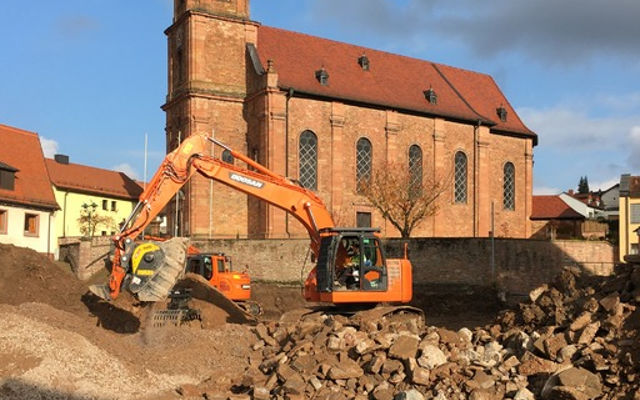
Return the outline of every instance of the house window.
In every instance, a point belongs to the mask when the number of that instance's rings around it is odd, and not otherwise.
[[[15,187],[15,173],[14,171],[4,170],[0,169],[0,189],[9,190],[13,191]]]
[[[24,223],[24,232],[25,236],[38,236],[39,220],[39,216],[36,214],[32,214],[26,213]]]
[[[421,148],[417,145],[412,145],[409,150],[409,194],[411,197],[415,197],[419,196],[422,190],[422,179],[423,175],[422,162],[422,152]]]
[[[630,223],[635,224],[640,224],[640,204],[631,204],[630,207]]]
[[[454,188],[454,203],[467,203],[467,158],[464,152],[458,151],[455,156]]]
[[[105,231],[101,231],[101,236],[106,236],[107,234],[107,232]]]
[[[6,210],[0,210],[0,234],[7,234],[8,230],[8,211]]]
[[[111,201],[111,211],[116,211],[116,201]]]
[[[504,209],[509,210],[515,210],[515,170],[514,166],[511,162],[507,162],[504,166],[503,189],[503,205]]]
[[[370,141],[365,138],[360,138],[357,143],[356,152],[356,189],[358,193],[362,193],[362,188],[370,181],[372,169],[372,146]]]
[[[299,180],[302,186],[308,189],[317,190],[317,137],[313,132],[306,130],[300,135],[299,144]]]
[[[637,244],[631,244],[630,247],[630,253],[631,255],[635,255],[639,254],[639,245]]]
[[[102,209],[104,210],[108,210],[108,200],[102,200]]]
[[[357,212],[356,215],[356,226],[359,227],[371,227],[371,213],[369,212]]]

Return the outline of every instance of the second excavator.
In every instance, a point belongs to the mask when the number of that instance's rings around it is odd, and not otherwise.
[[[412,276],[411,265],[406,255],[400,259],[386,259],[381,243],[379,230],[370,228],[337,228],[323,202],[315,193],[298,185],[292,180],[277,174],[251,159],[210,137],[201,134],[188,137],[174,150],[168,154],[140,197],[139,202],[119,233],[113,239],[115,246],[109,284],[90,287],[92,292],[107,300],[115,299],[122,290],[128,290],[141,301],[157,301],[165,299],[184,272],[187,242],[180,238],[170,239],[168,245],[134,241],[188,180],[196,173],[262,200],[289,213],[301,223],[309,234],[312,257],[316,264],[304,282],[304,298],[311,302],[329,303],[338,306],[348,304],[408,303],[412,296]],[[242,167],[207,154],[211,142],[221,147],[247,166]]]

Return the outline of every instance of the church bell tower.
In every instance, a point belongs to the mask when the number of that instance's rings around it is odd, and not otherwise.
[[[247,124],[244,114],[244,104],[247,94],[247,43],[256,43],[258,23],[251,21],[249,14],[249,0],[174,0],[174,15],[172,25],[165,30],[168,43],[168,91],[165,104],[161,107],[166,113],[166,148],[169,153],[185,138],[193,134],[206,133],[246,154],[247,150]],[[182,189],[182,194],[167,207],[168,228],[170,235],[187,236],[192,238],[233,237],[246,237],[248,230],[247,203],[246,196],[196,174]]]

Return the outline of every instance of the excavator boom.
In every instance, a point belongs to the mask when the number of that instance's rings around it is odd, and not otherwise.
[[[104,298],[113,299],[119,295],[121,288],[125,286],[142,300],[161,297],[171,289],[181,272],[177,265],[184,264],[184,258],[180,259],[180,253],[186,253],[186,243],[177,238],[168,253],[161,251],[154,252],[152,243],[147,245],[147,251],[135,253],[141,246],[134,246],[133,242],[176,194],[185,183],[196,173],[266,202],[285,211],[297,219],[306,229],[310,238],[310,247],[318,263],[305,282],[305,296],[306,300],[334,303],[357,303],[408,302],[411,297],[411,266],[408,259],[386,260],[377,233],[370,229],[336,228],[330,214],[321,199],[311,191],[300,186],[289,179],[273,172],[242,154],[205,135],[192,135],[184,140],[177,149],[168,154],[142,194],[136,207],[119,234],[114,237],[115,249],[109,287],[92,288],[93,292]],[[355,268],[362,274],[358,279],[358,286],[348,291],[342,291],[334,280],[338,271],[343,269],[347,252],[346,244],[357,245],[367,253]],[[246,169],[207,154],[207,150],[211,148],[212,143],[230,152],[235,159],[246,163]]]

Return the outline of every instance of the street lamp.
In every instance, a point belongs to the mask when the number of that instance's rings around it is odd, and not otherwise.
[[[94,202],[93,201],[89,204],[85,203],[83,203],[81,207],[87,215],[88,223],[88,229],[89,237],[93,237],[94,229],[95,227],[93,223],[92,217],[95,212],[98,205]]]

